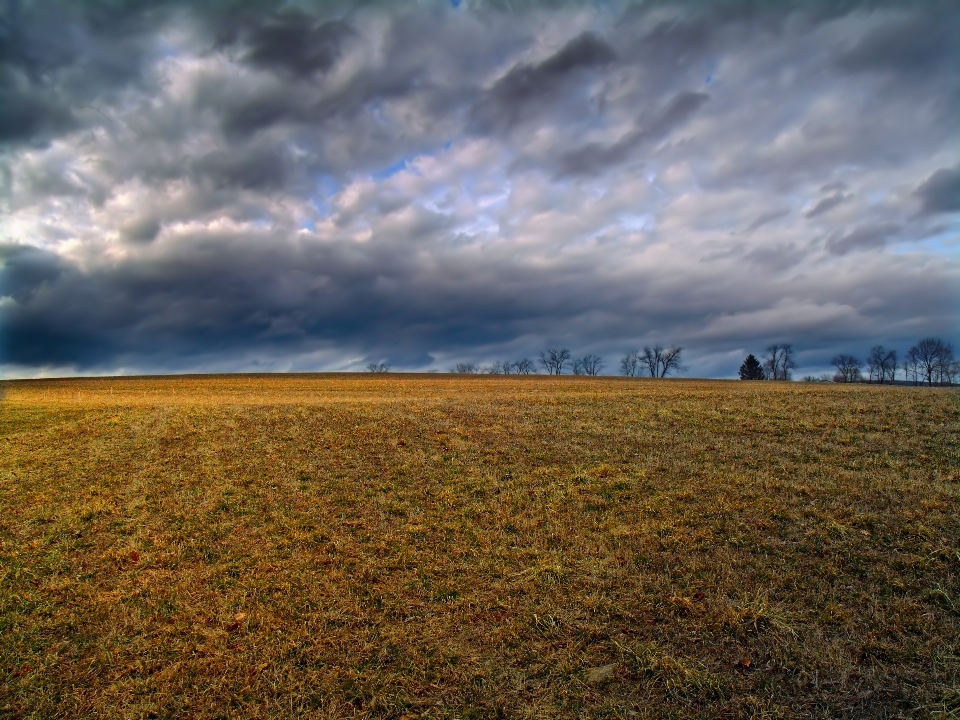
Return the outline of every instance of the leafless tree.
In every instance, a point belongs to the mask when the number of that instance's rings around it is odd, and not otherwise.
[[[917,356],[917,350],[915,347],[911,347],[907,352],[903,362],[902,368],[904,375],[904,380],[907,381],[912,377],[914,384],[917,384],[918,380],[918,372],[919,362]]]
[[[514,373],[526,375],[535,374],[536,370],[534,363],[527,358],[524,358],[515,362],[511,366]]]
[[[897,354],[895,350],[887,350],[881,345],[877,345],[872,348],[867,358],[867,363],[869,374],[869,379],[871,382],[875,381],[881,383],[894,381],[897,367]]]
[[[511,373],[511,363],[507,361],[501,362],[496,360],[492,365],[484,367],[481,371],[485,374],[492,374],[497,375],[501,374],[506,375]]]
[[[644,347],[643,351],[639,356],[639,362],[645,365],[651,377],[658,378],[666,377],[669,373],[683,370],[681,363],[682,348],[678,347],[664,348],[659,344],[652,347]]]
[[[861,370],[863,363],[854,356],[846,354],[841,354],[834,357],[830,362],[837,367],[837,373],[834,377],[835,381],[840,382],[859,382],[861,379]]]
[[[868,381],[883,383],[884,379],[883,357],[885,353],[884,347],[879,345],[873,347],[870,351],[867,357],[868,377]]]
[[[882,360],[882,383],[885,379],[892,383],[895,382],[897,366],[897,351],[892,349],[887,351],[886,352]]]
[[[796,367],[791,344],[784,344],[774,343],[767,347],[767,355],[764,359],[764,369],[766,370],[767,378],[771,380],[787,380],[791,379],[791,371]]]
[[[960,380],[960,360],[954,360],[947,365],[947,383],[951,385]]]
[[[544,352],[540,351],[540,362],[549,375],[558,375],[562,374],[563,368],[570,363],[571,356],[570,351],[566,348],[552,348]]]
[[[664,348],[660,345],[655,345],[653,348],[645,347],[639,357],[639,362],[645,365],[650,377],[658,378],[659,374],[660,361]]]
[[[621,360],[620,365],[621,373],[629,377],[633,377],[637,375],[640,356],[637,351],[629,351]]]
[[[575,375],[579,375],[598,376],[603,366],[604,362],[600,357],[594,354],[587,354],[584,358],[573,361],[573,371]]]
[[[929,385],[949,382],[950,371],[954,360],[953,345],[938,338],[931,337],[922,339],[908,351],[907,355],[915,364],[915,377],[919,377]]]
[[[672,347],[664,351],[661,360],[661,368],[660,377],[665,377],[672,372],[679,372],[685,369],[681,363],[681,359],[682,347]]]
[[[479,366],[471,362],[462,362],[456,364],[453,370],[455,373],[464,374],[476,374],[480,372]]]
[[[387,373],[391,370],[389,364],[383,362],[378,364],[376,363],[370,363],[367,367],[367,371],[373,373]]]

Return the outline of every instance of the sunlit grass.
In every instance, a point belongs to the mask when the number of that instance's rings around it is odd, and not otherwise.
[[[31,717],[381,717],[946,716],[960,712],[960,473],[960,398],[954,391],[860,386],[607,379],[332,375],[7,382],[0,420],[0,715]]]

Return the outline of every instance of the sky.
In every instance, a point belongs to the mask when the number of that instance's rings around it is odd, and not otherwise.
[[[623,354],[653,343],[682,347],[688,377],[734,377],[745,356],[778,341],[793,344],[800,374],[826,371],[837,352],[864,356],[876,343],[904,351],[922,337],[960,338],[960,6],[952,2],[558,2],[462,0],[407,2],[71,2],[0,0],[0,376],[358,370],[381,361],[400,371],[448,370],[457,362],[514,361],[553,346],[603,356],[607,373],[616,373]]]

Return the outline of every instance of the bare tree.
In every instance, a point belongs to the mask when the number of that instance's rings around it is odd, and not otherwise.
[[[914,384],[917,384],[918,380],[918,372],[919,362],[917,356],[917,351],[916,347],[911,347],[907,352],[903,362],[902,368],[904,373],[904,380],[907,381],[912,377]]]
[[[908,351],[908,356],[915,365],[915,380],[918,376],[928,384],[949,382],[950,371],[954,360],[953,345],[938,338],[931,337],[922,339]]]
[[[840,382],[859,382],[861,379],[861,370],[863,363],[853,355],[841,354],[834,357],[830,362],[837,367],[837,373],[834,377],[835,381]]]
[[[533,362],[526,357],[512,364],[513,373],[526,375],[535,374],[536,370]]]
[[[645,347],[639,357],[640,362],[645,365],[650,376],[654,378],[659,377],[659,373],[661,358],[664,351],[662,345],[655,345],[653,348]]]
[[[621,373],[629,377],[632,377],[636,375],[638,371],[638,365],[640,358],[638,351],[629,351],[621,360],[620,365]]]
[[[682,347],[673,347],[665,350],[661,358],[661,368],[660,377],[665,377],[672,372],[679,372],[685,369],[681,364],[681,359]]]
[[[947,384],[951,385],[960,379],[960,360],[954,360],[947,365]]]
[[[774,343],[767,347],[767,355],[764,359],[764,369],[766,370],[767,378],[771,380],[787,380],[791,379],[791,370],[796,367],[791,344],[784,344]]]
[[[886,352],[882,360],[882,383],[886,378],[891,383],[895,382],[897,366],[897,351],[892,349],[887,351]]]
[[[558,375],[562,374],[563,368],[570,363],[571,356],[570,351],[566,348],[552,348],[544,352],[540,351],[540,362],[549,375]]]
[[[885,374],[884,370],[883,361],[885,350],[882,345],[872,347],[867,357],[868,377],[869,382],[878,382],[882,384],[885,378]]]
[[[511,363],[507,361],[501,362],[496,360],[492,365],[482,368],[481,371],[485,374],[490,374],[497,375],[501,374],[506,375],[511,373]]]
[[[682,347],[673,347],[665,349],[659,344],[651,348],[645,347],[639,357],[639,361],[645,365],[651,377],[662,378],[673,372],[682,371],[681,359]]]
[[[391,370],[389,364],[383,362],[378,364],[376,363],[370,363],[367,367],[367,371],[373,373],[387,373]]]
[[[453,372],[461,374],[476,374],[480,372],[479,366],[471,362],[462,362],[455,365]]]
[[[894,381],[897,367],[897,354],[895,350],[887,350],[881,345],[877,345],[872,348],[867,358],[868,376],[871,382],[875,381],[881,383]]]
[[[592,354],[588,354],[584,358],[573,361],[573,371],[575,375],[579,375],[598,376],[603,366],[604,362],[599,356]]]

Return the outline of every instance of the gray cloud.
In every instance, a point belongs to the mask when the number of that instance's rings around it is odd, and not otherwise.
[[[561,49],[541,62],[533,64],[518,63],[498,80],[474,108],[475,126],[484,131],[503,130],[540,115],[551,98],[565,90],[570,93],[569,83],[584,79],[577,76],[578,72],[604,68],[615,62],[616,56],[611,46],[590,32],[584,32],[566,43]]]
[[[591,143],[561,156],[557,177],[573,175],[590,175],[600,173],[606,168],[626,161],[633,150],[647,143],[654,142],[665,137],[674,129],[685,121],[709,99],[709,95],[701,92],[683,91],[670,99],[666,107],[647,122],[642,121],[631,131],[612,145],[604,146],[598,143]]]
[[[838,192],[818,201],[810,210],[805,213],[805,217],[812,218],[822,215],[848,200],[852,195]]]
[[[934,173],[917,188],[915,195],[921,199],[923,211],[927,213],[950,212],[960,211],[960,166],[951,169],[941,168]]]
[[[750,223],[743,231],[745,233],[749,233],[774,221],[785,217],[789,214],[789,210],[781,209],[763,213]]]
[[[136,218],[124,224],[121,230],[121,236],[126,240],[132,242],[149,242],[155,239],[160,232],[161,226],[159,219],[153,216],[148,215]]]
[[[836,232],[827,240],[826,247],[827,251],[836,255],[843,255],[853,251],[881,249],[902,229],[900,225],[895,223],[881,223],[874,225],[868,225],[857,228],[847,233]]]
[[[853,72],[880,72],[917,75],[928,75],[932,69],[960,58],[955,40],[960,26],[956,18],[937,12],[933,4],[920,3],[912,11],[888,13],[876,22],[847,49],[838,56],[838,65],[845,70]]]
[[[960,12],[930,3],[905,6],[823,3],[765,5],[677,3],[539,6],[506,11],[481,2],[458,8],[435,4],[298,3],[296,12],[276,4],[28,5],[0,30],[0,344],[0,371],[9,374],[61,371],[363,368],[368,358],[412,369],[529,355],[550,342],[604,355],[613,369],[617,354],[647,342],[677,342],[690,348],[692,373],[734,374],[745,351],[756,352],[770,339],[792,340],[812,367],[827,362],[836,343],[904,345],[927,333],[956,337],[960,264],[936,239],[957,230],[948,213],[958,210],[955,44],[945,41]],[[881,49],[901,35],[904,41],[885,56]]]
[[[248,48],[244,59],[259,68],[284,70],[303,78],[319,71],[324,72],[329,70],[339,58],[343,42],[356,33],[351,26],[341,21],[317,22],[307,14],[294,9],[279,14],[261,26],[254,28],[247,39]]]

